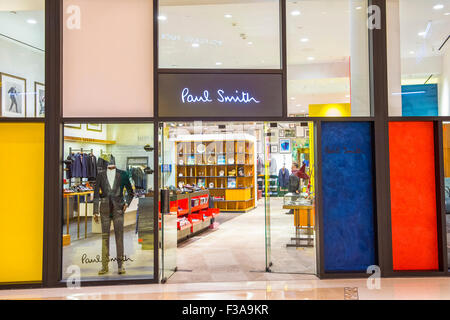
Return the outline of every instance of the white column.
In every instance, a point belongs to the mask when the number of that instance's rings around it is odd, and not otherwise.
[[[442,73],[439,88],[440,95],[439,96],[439,116],[450,116],[450,45],[446,43],[444,53],[442,57]]]
[[[401,64],[402,60],[401,57],[400,34],[400,7],[399,0],[387,0],[386,4],[387,18],[387,47],[388,77],[389,99],[389,116],[402,116],[402,104],[401,87],[401,77],[402,71]]]
[[[351,54],[350,60],[351,80],[351,116],[368,116],[370,112],[369,67],[368,34],[367,19],[368,21],[367,8],[367,1],[363,0],[349,0],[350,12],[350,32]]]

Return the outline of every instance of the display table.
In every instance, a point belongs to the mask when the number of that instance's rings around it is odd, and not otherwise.
[[[285,246],[290,247],[314,247],[314,235],[313,231],[314,225],[314,218],[313,213],[314,209],[314,205],[283,205],[283,209],[292,209],[294,212],[294,223],[296,236],[290,240],[295,240],[294,244],[290,243]],[[300,234],[300,230],[306,230],[306,235]],[[302,244],[301,241],[306,241],[306,244]]]
[[[92,191],[78,192],[68,193],[64,193],[63,195],[67,200],[66,211],[66,238],[68,238],[65,242],[66,245],[70,244],[70,230],[69,228],[70,224],[70,216],[69,207],[70,209],[69,202],[71,197],[77,197],[77,205],[78,210],[77,215],[77,234],[78,240],[80,237],[80,196],[86,196],[90,195],[94,193],[93,189]],[[88,202],[86,198],[85,203],[86,207],[85,214],[85,238],[87,238],[87,232],[88,218],[87,214],[88,210]],[[69,236],[69,237],[67,237],[68,234]]]

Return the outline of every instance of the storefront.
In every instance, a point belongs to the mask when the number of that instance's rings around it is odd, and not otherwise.
[[[0,288],[65,286],[74,284],[97,285],[165,282],[176,277],[180,269],[200,268],[204,274],[215,268],[217,277],[195,279],[221,280],[235,268],[244,278],[256,269],[268,274],[306,274],[324,278],[369,277],[373,272],[384,277],[403,276],[448,276],[447,229],[447,187],[449,96],[449,1],[407,0],[234,1],[120,0],[47,0],[0,4],[0,69],[2,97],[0,125],[1,147],[8,159],[1,162],[10,183],[1,191],[6,200],[0,218],[0,247],[10,259],[0,267]],[[227,244],[201,254],[211,259],[204,263],[191,241],[204,235]],[[424,28],[419,44],[405,35],[413,24]]]

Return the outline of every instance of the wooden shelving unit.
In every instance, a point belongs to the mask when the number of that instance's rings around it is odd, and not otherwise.
[[[222,211],[243,212],[251,210],[255,207],[255,167],[254,142],[245,140],[220,140],[216,141],[176,141],[176,175],[177,185],[184,184],[196,184],[209,189],[211,197],[222,199],[215,199],[215,207]]]

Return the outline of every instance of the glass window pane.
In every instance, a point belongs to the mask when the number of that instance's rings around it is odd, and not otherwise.
[[[153,0],[64,0],[63,43],[63,117],[128,117],[153,116]]]
[[[370,116],[369,63],[367,17],[367,0],[311,0],[299,1],[287,0],[288,82],[288,112],[290,116],[309,116],[314,117],[333,116],[337,117],[354,116]]]
[[[450,0],[431,1],[427,0],[388,0],[387,5],[388,48],[389,116],[450,116],[450,44],[448,40],[450,27]]]
[[[77,272],[82,279],[98,279],[102,280],[132,278],[143,278],[150,279],[154,277],[154,184],[153,175],[154,165],[153,124],[66,124],[64,126],[64,183],[62,219],[63,223],[63,279],[67,279]]]
[[[279,0],[269,0],[244,1],[236,0],[226,1],[208,0],[159,0],[159,68],[231,68],[280,69],[280,64]]]
[[[1,90],[0,117],[45,117],[45,111],[45,0],[36,0],[34,1],[1,1],[0,6],[0,84]]]

